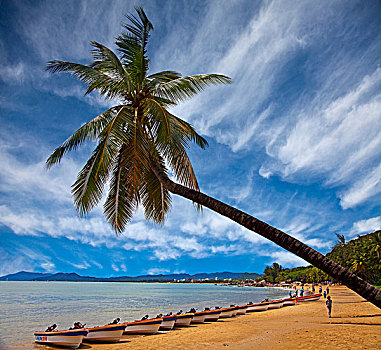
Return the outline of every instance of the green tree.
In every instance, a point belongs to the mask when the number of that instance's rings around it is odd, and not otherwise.
[[[87,123],[71,135],[47,160],[48,167],[58,163],[66,153],[77,148],[86,141],[97,141],[97,145],[72,187],[74,202],[79,214],[84,215],[97,205],[102,197],[105,185],[108,181],[109,189],[104,207],[105,216],[117,233],[122,232],[139,205],[143,206],[146,218],[162,224],[171,206],[171,194],[179,195],[194,202],[198,208],[204,206],[265,237],[333,276],[376,305],[381,307],[381,291],[291,236],[241,211],[200,192],[192,166],[186,151],[192,141],[202,148],[207,146],[206,140],[196,133],[192,126],[169,112],[168,108],[196,94],[210,84],[230,84],[230,78],[217,74],[203,74],[184,77],[173,71],[164,71],[149,75],[149,62],[146,49],[150,33],[153,27],[141,7],[136,7],[137,16],[127,15],[129,22],[123,26],[127,30],[116,39],[119,56],[103,45],[93,41],[93,62],[88,65],[59,61],[50,61],[47,68],[50,72],[70,72],[87,85],[86,94],[96,90],[107,99],[118,98],[120,104],[110,108]],[[168,176],[169,166],[179,183],[172,181]]]

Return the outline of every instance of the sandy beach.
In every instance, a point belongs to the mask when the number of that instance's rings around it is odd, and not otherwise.
[[[307,349],[311,348],[332,349],[381,349],[381,310],[369,303],[346,287],[339,286],[330,288],[333,301],[332,318],[328,318],[324,298],[319,301],[300,303],[295,306],[281,308],[260,313],[253,313],[217,322],[183,328],[150,336],[138,336],[134,338],[123,338],[121,343],[115,344],[91,344],[91,348],[95,350],[156,349],[219,349],[223,348],[240,349]],[[81,348],[90,348],[83,344]]]

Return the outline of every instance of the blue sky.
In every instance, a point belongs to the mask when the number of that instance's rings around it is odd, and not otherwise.
[[[76,272],[83,275],[112,276],[154,273],[233,271],[262,272],[265,266],[277,262],[286,267],[300,266],[305,262],[257,235],[206,209],[199,215],[188,201],[174,196],[172,212],[163,227],[147,223],[140,210],[122,235],[116,236],[103,218],[101,205],[83,219],[76,216],[69,188],[94,145],[90,144],[65,159],[59,166],[47,171],[43,166],[50,153],[81,125],[110,106],[97,95],[84,96],[85,86],[67,74],[50,75],[44,70],[47,60],[57,59],[85,63],[91,62],[89,40],[94,40],[114,49],[113,39],[120,33],[125,14],[132,11],[136,4],[143,6],[154,27],[149,45],[150,72],[172,69],[186,75],[200,73],[223,73],[234,79],[230,86],[211,87],[198,96],[176,107],[173,112],[194,125],[211,145],[207,150],[191,149],[190,154],[202,191],[243,210],[285,231],[323,253],[329,251],[336,241],[335,233],[344,234],[347,239],[381,228],[381,4],[377,1],[121,1],[0,1],[0,207],[0,275],[23,270],[45,272]]]

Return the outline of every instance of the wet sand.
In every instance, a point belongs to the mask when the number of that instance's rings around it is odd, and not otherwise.
[[[333,300],[332,318],[328,318],[323,296],[319,301],[300,303],[294,306],[254,313],[223,320],[213,323],[206,323],[149,336],[139,336],[132,338],[123,338],[121,343],[115,344],[91,344],[90,346],[82,345],[82,349],[102,350],[109,349],[113,350],[180,349],[255,349],[267,350],[290,349],[307,349],[314,348],[342,350],[381,349],[381,310],[369,303],[346,287],[339,286],[331,288],[331,296]]]

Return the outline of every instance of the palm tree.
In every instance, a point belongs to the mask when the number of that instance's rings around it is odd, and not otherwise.
[[[97,145],[72,187],[75,206],[80,216],[86,215],[101,200],[105,185],[108,181],[109,188],[104,207],[105,216],[117,234],[122,232],[139,205],[143,206],[146,219],[162,224],[171,206],[171,194],[176,194],[193,201],[198,209],[204,206],[265,237],[317,267],[343,283],[377,306],[381,308],[381,291],[291,236],[241,211],[200,192],[195,174],[187,153],[190,142],[194,142],[203,149],[207,146],[207,141],[197,133],[191,125],[169,112],[168,108],[196,94],[211,84],[230,84],[230,78],[217,74],[203,74],[184,77],[173,71],[164,71],[148,75],[149,62],[146,49],[152,25],[141,7],[136,7],[137,16],[127,14],[128,24],[123,25],[126,31],[115,39],[119,56],[106,47],[96,42],[91,42],[92,47],[93,62],[88,65],[59,61],[50,61],[47,66],[47,70],[53,73],[60,72],[70,72],[87,85],[86,94],[97,90],[105,99],[117,99],[119,104],[107,110],[88,122],[75,132],[51,154],[47,161],[47,168],[60,162],[63,156],[88,141],[97,141]],[[179,183],[172,181],[168,175],[170,169]]]

